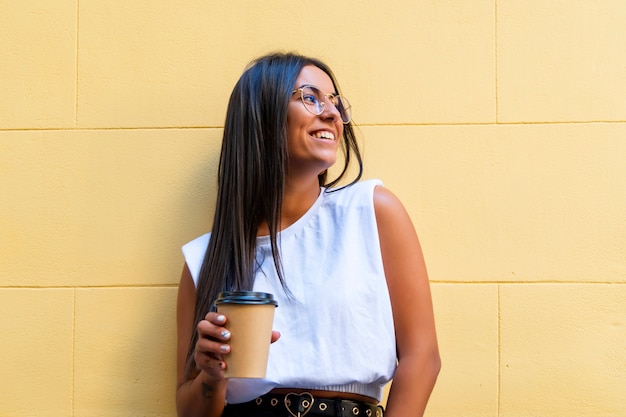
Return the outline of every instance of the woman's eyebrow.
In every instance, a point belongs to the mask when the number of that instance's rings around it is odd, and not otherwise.
[[[310,84],[304,84],[300,86],[295,88],[296,90],[302,88],[309,87],[314,88],[323,93],[324,94],[320,88],[314,85]],[[339,95],[339,93],[335,91],[336,92],[326,93],[332,95],[333,97]]]

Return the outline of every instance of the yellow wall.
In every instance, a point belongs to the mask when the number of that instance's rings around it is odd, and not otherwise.
[[[295,1],[7,0],[0,1],[0,408],[0,416],[174,416],[175,295],[183,260],[178,247],[209,229],[220,137],[228,94],[248,60],[275,49],[295,50],[322,58],[331,65],[353,103],[365,146],[367,177],[379,177],[405,201],[422,239],[432,283],[444,367],[427,412],[429,417],[626,416],[626,132],[626,2],[593,0]]]

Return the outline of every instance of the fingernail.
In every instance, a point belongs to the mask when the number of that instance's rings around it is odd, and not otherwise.
[[[230,348],[229,345],[221,345],[220,348],[221,351],[224,352],[228,352]]]
[[[230,332],[226,330],[222,330],[224,331],[221,331],[221,336],[223,339],[227,339],[230,338]]]
[[[225,321],[225,316],[223,315],[218,315],[216,319],[217,319],[217,321],[221,322]]]

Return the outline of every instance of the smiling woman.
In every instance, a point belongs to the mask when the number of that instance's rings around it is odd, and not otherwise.
[[[218,193],[212,231],[183,246],[186,263],[180,280],[177,313],[178,333],[178,361],[177,406],[179,416],[346,416],[351,415],[381,416],[383,387],[393,378],[385,414],[389,416],[422,416],[440,368],[429,283],[419,241],[409,217],[399,200],[377,180],[359,181],[362,171],[361,155],[353,132],[350,102],[341,95],[331,70],[319,60],[295,54],[271,54],[255,60],[236,83],[228,107],[218,174]],[[280,306],[275,314],[266,378],[226,378],[224,355],[231,352],[229,318],[212,310],[219,292],[242,290],[272,293]],[[339,148],[344,154],[344,165],[337,178],[327,179],[328,168],[335,164]],[[358,173],[347,186],[336,188],[353,161],[359,165]]]

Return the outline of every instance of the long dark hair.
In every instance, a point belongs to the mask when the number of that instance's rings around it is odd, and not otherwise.
[[[319,60],[292,53],[273,53],[259,58],[251,63],[239,79],[232,92],[227,109],[218,174],[218,191],[212,232],[197,284],[194,329],[210,310],[219,292],[227,290],[251,290],[254,282],[256,240],[259,226],[265,221],[268,225],[273,259],[282,286],[286,289],[277,240],[287,167],[287,110],[297,77],[304,66],[313,65],[325,72],[332,80],[335,90],[339,92],[337,82],[329,67]],[[350,184],[357,182],[362,174],[362,158],[351,122],[345,125],[341,147],[344,157],[344,167],[336,178],[328,182],[326,170],[318,176],[320,186],[331,188],[338,184],[345,176],[352,158],[356,159],[359,168],[357,176]],[[187,374],[195,367],[193,355],[198,336],[194,330],[187,358]]]

